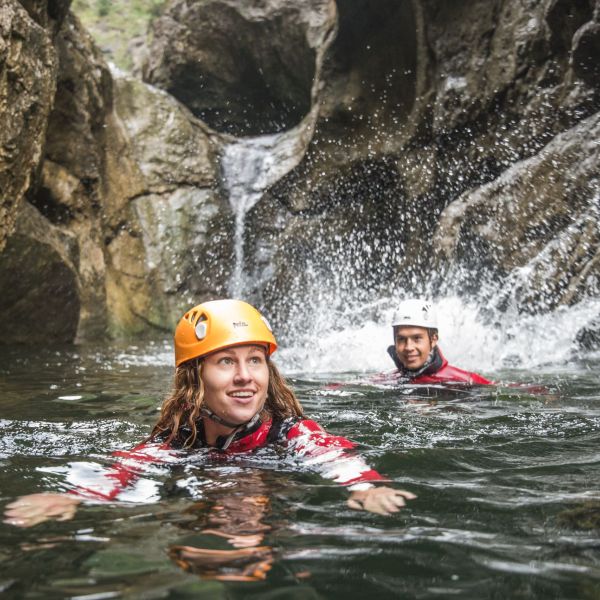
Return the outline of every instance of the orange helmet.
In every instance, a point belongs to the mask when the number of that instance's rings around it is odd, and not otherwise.
[[[199,357],[224,348],[245,344],[264,344],[267,348],[267,354],[271,355],[277,348],[277,344],[267,320],[251,305],[242,301],[229,299],[206,302],[196,306],[186,312],[177,325],[174,338],[175,346],[175,362],[177,366],[188,360]]]

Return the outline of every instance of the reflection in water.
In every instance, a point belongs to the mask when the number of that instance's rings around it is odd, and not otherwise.
[[[265,533],[271,529],[263,521],[269,510],[268,490],[259,471],[250,471],[239,475],[235,488],[216,488],[207,494],[206,501],[193,504],[185,513],[198,516],[191,526],[200,532],[185,537],[169,548],[169,557],[184,570],[200,575],[203,579],[213,579],[221,581],[255,581],[265,579],[273,563],[273,552],[271,547],[262,544]]]

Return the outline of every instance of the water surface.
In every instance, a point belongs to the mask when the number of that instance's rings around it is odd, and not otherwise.
[[[292,383],[309,415],[334,433],[355,439],[369,462],[400,486],[419,495],[401,514],[387,518],[346,509],[343,489],[270,450],[229,462],[210,460],[201,453],[174,467],[152,467],[129,494],[131,502],[81,507],[73,521],[46,523],[28,530],[1,525],[0,586],[7,598],[364,598],[599,598],[600,590],[599,490],[600,456],[599,362],[574,361],[545,368],[484,372],[504,385],[471,389],[383,388],[364,382],[357,372],[309,374],[290,369]],[[92,346],[3,352],[0,373],[0,482],[3,504],[22,494],[46,490],[66,490],[77,480],[109,466],[111,451],[129,448],[146,436],[171,382],[169,346],[157,343],[138,347]],[[208,527],[264,532],[261,550],[230,565],[187,557],[184,548],[232,548],[200,532]],[[252,582],[218,581],[211,576],[245,570],[260,580]],[[535,383],[534,387],[510,387],[507,382]],[[345,382],[342,388],[329,389],[330,382]]]

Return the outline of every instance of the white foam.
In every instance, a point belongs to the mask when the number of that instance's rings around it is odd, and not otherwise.
[[[600,299],[587,299],[571,307],[561,307],[553,312],[535,315],[519,314],[513,310],[502,313],[495,311],[486,315],[485,310],[474,301],[470,304],[455,295],[434,299],[440,322],[440,346],[450,362],[459,367],[489,374],[507,367],[531,369],[568,363],[578,356],[575,338],[579,330],[600,314]],[[393,311],[399,300],[389,299],[380,302],[375,318],[360,319],[359,315],[372,312],[373,305],[366,308],[354,305],[346,311],[326,314],[327,308],[314,308],[315,313],[320,315],[311,330],[305,333],[298,342],[279,351],[276,359],[287,373],[373,372],[393,369],[394,365],[385,350],[392,342],[391,322]]]

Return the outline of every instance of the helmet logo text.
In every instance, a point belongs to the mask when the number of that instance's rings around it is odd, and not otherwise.
[[[234,328],[244,327],[248,327],[249,326],[247,322],[242,321],[232,322]]]

